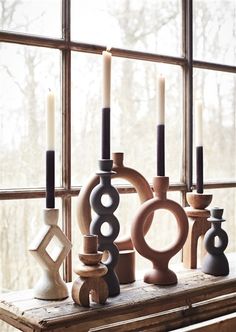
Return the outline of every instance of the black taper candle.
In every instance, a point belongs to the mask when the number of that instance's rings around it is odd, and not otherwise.
[[[104,159],[110,159],[110,108],[102,108],[102,136],[101,140],[102,148],[101,154],[102,154],[101,158]]]
[[[165,176],[165,125],[163,124],[158,124],[157,127],[157,176]]]
[[[50,151],[46,151],[46,208],[55,208],[55,151],[53,150],[48,150]]]
[[[196,187],[197,193],[203,193],[203,146],[197,146],[196,149]]]

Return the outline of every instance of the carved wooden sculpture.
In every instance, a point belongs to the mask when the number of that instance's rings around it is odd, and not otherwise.
[[[74,272],[80,276],[79,278],[74,281],[72,288],[72,297],[75,303],[85,307],[89,307],[90,305],[89,295],[91,294],[91,299],[95,302],[103,305],[106,301],[108,296],[108,287],[103,277],[107,272],[107,267],[100,263],[102,256],[102,252],[97,252],[98,240],[97,235],[84,235],[84,252],[78,255],[83,265],[79,265],[75,267]]]

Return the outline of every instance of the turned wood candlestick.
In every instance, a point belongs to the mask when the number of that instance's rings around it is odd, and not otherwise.
[[[210,227],[210,223],[206,221],[210,214],[209,210],[205,208],[211,203],[212,198],[212,194],[201,194],[189,192],[186,196],[187,201],[190,206],[185,208],[185,211],[188,217],[189,226],[189,230],[187,239],[183,248],[183,263],[186,268],[193,269],[197,268],[197,254],[198,242],[199,238],[203,238],[205,234]],[[201,247],[201,257],[203,257],[205,253],[204,245],[202,240]]]
[[[188,234],[188,222],[187,217],[182,207],[177,203],[166,198],[166,194],[169,186],[169,177],[158,176],[154,178],[153,183],[154,190],[156,197],[149,200],[142,204],[142,205],[139,209],[137,214],[133,221],[131,231],[131,235],[133,243],[138,252],[153,263],[153,269],[144,275],[144,282],[161,285],[168,285],[177,283],[177,276],[168,266],[170,260],[183,246]],[[153,250],[146,242],[144,236],[144,225],[147,217],[157,209],[165,209],[171,212],[175,216],[178,226],[178,236],[174,243],[170,245],[168,249],[163,251]]]
[[[95,302],[100,304],[104,304],[108,297],[108,288],[106,283],[103,277],[107,272],[107,267],[100,263],[102,256],[102,252],[97,252],[98,244],[98,239],[97,235],[84,235],[84,252],[79,254],[80,261],[84,264],[76,266],[74,272],[81,277],[74,281],[72,288],[72,297],[75,303],[85,307],[89,307],[90,305],[89,295],[91,294],[91,299]]]
[[[124,165],[123,161],[124,159],[124,154],[120,152],[112,153],[113,164],[111,178],[120,178],[124,179],[133,185],[138,195],[141,204],[142,203],[154,197],[149,184],[143,176],[137,171]],[[119,240],[115,239],[115,243],[119,250],[120,255],[119,256],[117,265],[115,269],[120,283],[124,284],[133,282],[135,279],[135,253],[133,249],[133,245],[131,239],[130,234],[127,234]],[[84,234],[88,234],[92,217],[91,216],[91,209],[89,199],[91,193],[93,189],[99,182],[99,176],[95,174],[85,186],[83,186],[79,195],[77,203],[77,219],[81,233]],[[146,234],[151,224],[153,217],[153,212],[147,218],[144,228],[144,233]]]

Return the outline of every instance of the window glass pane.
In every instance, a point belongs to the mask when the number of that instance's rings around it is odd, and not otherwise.
[[[177,223],[173,215],[168,211],[160,209],[156,212],[151,226],[145,237],[146,242],[155,250],[159,250],[165,248],[175,241],[178,233]],[[117,209],[114,213],[118,219],[120,224],[120,232],[118,238],[119,240],[122,236],[130,234],[131,225],[134,218],[140,205],[139,199],[137,194],[120,194],[120,203]],[[76,215],[76,202],[78,198],[73,198],[72,220],[73,222],[72,226],[73,246],[72,250],[73,254],[73,260],[74,264],[78,264],[78,252],[81,252],[82,248],[82,236],[78,226]],[[151,263],[136,252],[136,270],[137,276],[140,271],[151,267]],[[171,192],[166,193],[168,198],[177,202],[180,204],[181,196],[179,192]],[[172,258],[170,263],[181,262],[181,252]]]
[[[45,206],[45,199],[34,199],[32,200],[20,200],[0,201],[0,216],[1,220],[0,237],[1,237],[0,244],[0,262],[1,266],[0,271],[0,288],[1,292],[7,292],[13,290],[19,290],[28,288],[32,288],[39,279],[41,275],[41,268],[32,255],[28,250],[33,240],[37,235],[40,229],[44,225],[43,216],[43,210]],[[56,200],[56,207],[60,209],[60,214],[61,214],[61,200]],[[59,216],[58,226],[61,224],[61,215]]]
[[[235,179],[236,175],[236,148],[235,144],[236,138],[236,124],[235,109],[236,105],[235,101],[236,81],[236,75],[214,71],[194,69],[194,100],[200,100],[203,104],[203,134],[204,156],[204,180],[212,180]]]
[[[156,98],[156,86],[157,76],[161,72],[166,79],[166,175],[170,176],[170,182],[178,182],[180,178],[182,142],[181,136],[182,132],[182,72],[180,67],[113,57],[112,66],[111,119],[112,132],[111,145],[114,152],[124,152],[126,165],[139,171],[150,181],[156,174],[156,119],[157,115]],[[102,65],[101,56],[75,53],[72,57],[72,175],[72,185],[80,185],[85,182],[89,176],[97,171],[97,161],[100,157],[101,98],[101,73]]]
[[[236,198],[236,188],[225,188],[223,189],[207,190],[206,193],[212,193],[213,197],[211,205],[209,208],[212,207],[216,206],[224,209],[223,217],[226,221],[222,223],[222,227],[227,233],[229,238],[229,242],[227,248],[226,247],[226,252],[235,252],[236,250],[236,240],[235,242],[236,234],[236,204],[235,206]]]
[[[9,30],[15,32],[24,32],[32,34],[43,35],[47,36],[60,37],[61,35],[61,0],[20,0],[2,0],[0,4],[0,29],[5,30]]]
[[[193,46],[194,54],[194,58],[214,62],[218,62],[228,64],[235,64],[236,60],[236,2],[233,0],[210,1],[200,0],[194,0],[193,12],[194,18],[194,42]]]
[[[147,1],[143,0],[138,1],[136,0],[103,0],[99,1],[87,0],[72,0],[72,38],[82,42],[135,50],[174,55],[181,55],[181,0],[165,0],[159,1],[151,0]]]
[[[61,158],[61,115],[60,92],[60,55],[59,51],[42,48],[22,46],[18,45],[1,43],[0,47],[1,51],[0,56],[0,128],[0,188],[11,188],[45,186],[45,165],[46,131],[45,101],[49,88],[53,89],[57,99],[56,108],[56,186],[60,186]]]

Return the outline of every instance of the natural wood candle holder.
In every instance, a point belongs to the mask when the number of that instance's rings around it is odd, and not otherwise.
[[[80,276],[79,278],[74,281],[72,288],[72,297],[75,303],[85,307],[90,307],[89,295],[91,294],[91,299],[95,302],[100,304],[104,304],[108,297],[108,287],[103,277],[107,272],[108,270],[106,266],[100,263],[102,256],[102,252],[97,252],[98,244],[98,239],[97,235],[84,235],[83,239],[84,241],[84,252],[78,255],[83,265],[78,265],[74,270],[75,273]]]
[[[123,164],[124,154],[122,153],[112,153],[113,165],[112,170],[115,172],[111,174],[111,178],[121,178],[126,180],[133,185],[139,197],[140,203],[142,203],[154,197],[149,184],[143,176],[137,171],[131,168],[127,167]],[[120,283],[124,284],[133,282],[135,279],[135,261],[134,257],[135,253],[131,253],[133,246],[130,235],[129,233],[121,239],[115,241],[120,253],[117,265],[115,269],[117,273]],[[91,209],[89,199],[91,193],[93,189],[99,182],[99,176],[95,174],[85,186],[83,186],[79,195],[77,203],[77,219],[81,233],[84,234],[88,234],[91,221]],[[148,217],[145,223],[144,232],[146,234],[151,224],[153,217],[153,213],[148,216]]]
[[[65,283],[60,276],[59,269],[64,260],[69,252],[71,248],[71,243],[68,239],[64,234],[57,224],[59,211],[58,209],[48,208],[44,210],[44,222],[45,224],[32,244],[28,250],[32,253],[43,269],[43,273],[41,278],[35,287],[35,298],[46,300],[59,300],[68,297],[68,292],[67,287]],[[55,237],[60,244],[59,251],[55,258],[51,257],[47,250],[47,248],[51,241]]]
[[[144,282],[161,285],[168,285],[177,283],[177,277],[175,273],[168,268],[169,261],[183,246],[187,237],[188,231],[188,219],[182,207],[177,203],[166,198],[166,194],[169,186],[169,178],[164,176],[158,176],[154,178],[153,183],[154,190],[156,197],[149,200],[142,204],[132,224],[131,235],[133,243],[138,252],[153,263],[153,269],[144,275]],[[152,249],[146,242],[144,236],[144,225],[147,217],[157,209],[165,209],[171,212],[175,216],[178,226],[178,236],[175,242],[166,250],[160,251]]]
[[[188,217],[189,225],[189,231],[187,239],[183,248],[183,263],[186,268],[194,269],[197,268],[197,256],[198,240],[201,236],[202,239],[210,227],[210,223],[206,220],[210,216],[210,212],[206,208],[211,202],[212,198],[212,194],[200,194],[190,192],[192,193],[187,193],[186,197],[187,201],[190,206],[185,208],[185,211]],[[203,257],[205,253],[204,245],[202,240],[201,249],[201,257]]]

